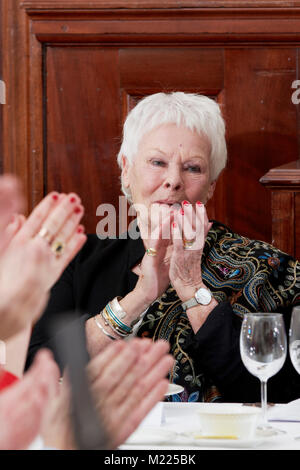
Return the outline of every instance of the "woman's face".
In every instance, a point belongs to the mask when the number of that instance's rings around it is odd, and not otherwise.
[[[199,201],[205,204],[212,196],[215,188],[215,182],[211,182],[209,161],[210,151],[210,145],[208,139],[184,127],[178,127],[174,124],[165,124],[153,129],[143,136],[139,145],[138,153],[131,167],[128,163],[127,159],[123,156],[123,184],[130,189],[134,205],[143,205],[149,211],[154,204],[168,208],[175,204],[186,200],[193,204]]]

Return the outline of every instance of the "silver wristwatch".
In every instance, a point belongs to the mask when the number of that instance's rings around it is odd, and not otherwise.
[[[190,308],[200,304],[201,305],[207,305],[211,302],[212,298],[212,294],[210,290],[206,288],[202,287],[198,289],[193,297],[187,301],[182,303],[183,312]]]

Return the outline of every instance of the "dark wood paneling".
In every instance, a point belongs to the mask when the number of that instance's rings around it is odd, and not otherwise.
[[[121,87],[127,90],[129,94],[145,91],[149,92],[162,91],[173,91],[177,90],[198,92],[215,95],[223,88],[223,80],[224,76],[223,65],[223,49],[190,48],[176,47],[171,48],[151,47],[142,47],[134,48],[121,48],[119,54],[119,66]]]
[[[296,76],[296,49],[291,49],[263,48],[265,49],[233,49],[226,51],[225,67],[226,113],[229,160],[226,182],[227,213],[226,220],[236,231],[246,234],[251,237],[268,241],[272,241],[271,216],[271,196],[269,191],[259,184],[259,179],[271,168],[294,160],[298,152],[296,107],[291,100],[291,85]]]
[[[260,179],[260,183],[266,187],[271,193],[272,238],[272,244],[278,247],[285,252],[294,254],[294,256],[299,258],[300,252],[300,237],[299,213],[300,207],[300,159],[272,169]]]
[[[300,226],[299,222],[300,218],[300,190],[299,192],[295,194],[295,207],[294,211],[295,217],[294,215],[295,225],[294,229],[295,237],[295,248],[294,255],[296,259],[300,260]]]
[[[118,196],[120,191],[119,172],[116,160],[119,144],[120,128],[120,103],[118,71],[117,66],[118,51],[114,49],[109,49],[82,47],[83,48],[71,47],[67,48],[49,47],[47,51],[47,147],[46,164],[46,191],[59,190],[67,192],[74,191],[79,193],[87,210],[84,221],[89,231],[95,231],[96,223],[96,208],[101,203],[111,203],[118,206]]]
[[[275,222],[273,228],[273,239],[272,241],[275,245],[277,240],[280,240],[281,248],[284,252],[291,253],[295,252],[294,240],[295,226],[294,197],[294,193],[287,191],[277,191],[279,192],[272,191],[272,201],[271,208],[272,218]]]

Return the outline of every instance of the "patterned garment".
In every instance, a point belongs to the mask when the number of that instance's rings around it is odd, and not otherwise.
[[[300,304],[300,263],[267,243],[246,238],[235,233],[222,224],[215,222],[208,235],[203,252],[202,265],[202,274],[204,282],[211,291],[218,302],[230,302],[234,314],[242,319],[244,314],[251,312],[283,312],[293,305]],[[171,346],[171,351],[176,361],[170,376],[170,381],[184,386],[184,392],[179,395],[174,395],[168,399],[174,401],[216,401],[222,398],[217,388],[208,377],[198,370],[196,358],[189,356],[185,350],[186,340],[193,334],[192,329],[186,314],[182,310],[180,301],[175,290],[170,285],[165,293],[151,306],[146,314],[138,332],[138,336],[167,340]]]

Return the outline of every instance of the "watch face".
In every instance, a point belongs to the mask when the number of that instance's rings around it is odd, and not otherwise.
[[[207,289],[205,288],[201,288],[195,293],[195,297],[198,303],[204,305],[208,305],[210,302],[212,298],[211,292]]]

